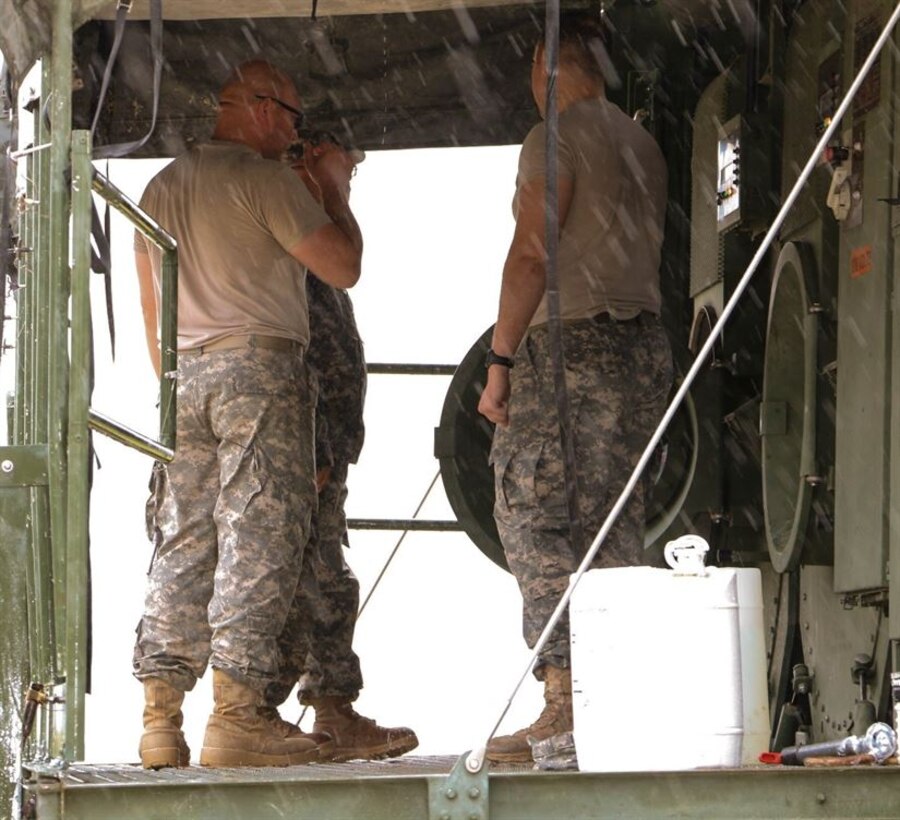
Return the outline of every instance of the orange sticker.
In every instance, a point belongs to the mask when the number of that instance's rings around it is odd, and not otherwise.
[[[850,262],[851,266],[850,272],[851,278],[858,278],[866,274],[872,270],[872,245],[867,245],[854,249],[851,253],[851,258]]]

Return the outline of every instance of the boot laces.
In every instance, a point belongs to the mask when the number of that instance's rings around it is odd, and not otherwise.
[[[337,705],[337,711],[349,721],[359,723],[370,726],[377,726],[375,720],[361,715],[354,709],[352,703],[348,702]]]

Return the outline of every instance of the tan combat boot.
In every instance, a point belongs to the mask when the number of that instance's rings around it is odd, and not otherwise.
[[[143,767],[147,769],[157,769],[169,767],[186,767],[190,765],[190,752],[181,729],[183,722],[181,708],[185,694],[160,678],[149,678],[144,680],[145,704],[143,715],[144,732],[140,740],[139,751]]]
[[[337,696],[327,696],[318,698],[311,698],[307,701],[315,710],[314,732],[328,733],[334,740],[334,748],[328,760],[342,762],[356,759],[375,760],[398,756],[410,751],[418,746],[418,739],[414,731],[405,727],[389,728],[381,727],[373,720],[360,715],[353,709],[349,698]]]
[[[200,760],[201,766],[224,767],[257,766],[284,766],[310,763],[319,759],[319,747],[305,735],[292,736],[260,714],[262,703],[261,693],[235,680],[222,670],[213,669],[214,709],[208,721]]]
[[[259,714],[274,727],[276,731],[284,737],[304,737],[315,743],[319,749],[319,762],[331,759],[335,744],[331,735],[323,732],[304,733],[298,726],[282,718],[276,707],[266,705],[259,708]]]
[[[493,738],[487,745],[487,759],[494,762],[511,763],[532,762],[533,758],[528,738],[540,740],[573,730],[572,691],[570,670],[548,665],[544,667],[545,677],[545,706],[541,714],[533,724],[510,735]]]

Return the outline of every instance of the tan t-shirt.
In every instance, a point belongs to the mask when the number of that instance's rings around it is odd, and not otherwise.
[[[667,169],[661,151],[651,135],[605,98],[580,101],[566,108],[559,117],[558,176],[574,179],[573,197],[559,240],[558,267],[561,319],[581,319],[606,311],[619,318],[630,318],[643,310],[660,313],[659,271],[667,192]],[[532,128],[524,141],[519,160],[517,191],[524,183],[546,175],[544,122]],[[529,323],[533,326],[547,322],[546,295]]]
[[[163,169],[148,185],[141,199],[141,207],[175,238],[178,244],[179,280],[178,309],[178,346],[181,350],[195,348],[231,335],[256,334],[287,338],[308,344],[309,326],[305,286],[306,269],[288,252],[304,237],[331,221],[294,172],[286,164],[266,159],[248,147],[235,143],[215,141],[190,150]],[[160,292],[160,251],[136,232],[135,251],[149,253],[158,300]]]

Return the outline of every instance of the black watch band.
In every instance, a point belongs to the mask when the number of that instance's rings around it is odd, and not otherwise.
[[[485,362],[485,367],[488,368],[493,365],[497,364],[505,367],[511,369],[514,363],[512,358],[500,355],[494,352],[493,349],[489,349],[486,355]]]

